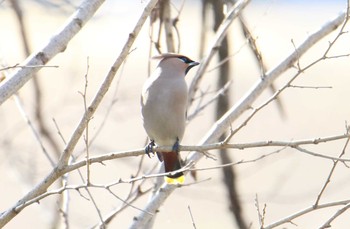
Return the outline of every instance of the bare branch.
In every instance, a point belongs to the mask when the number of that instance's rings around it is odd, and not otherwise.
[[[129,203],[118,196],[114,193],[112,192],[110,188],[107,188],[108,191],[115,197],[119,200],[123,202],[126,206],[129,206],[133,208],[142,212],[144,212],[142,209],[135,206],[130,203]],[[153,214],[149,212],[145,212],[147,214],[151,214],[151,215]]]
[[[104,224],[107,225],[112,221],[117,214],[123,211],[126,207],[130,205],[137,200],[137,199],[145,194],[149,193],[152,189],[152,188],[142,191],[140,187],[139,187],[130,195],[129,195],[127,199],[122,202],[126,202],[118,208],[113,211],[108,215],[104,218]],[[92,227],[94,228],[99,227],[97,228],[101,228],[102,224],[99,224],[99,225]]]
[[[160,208],[159,207],[166,199],[175,189],[178,186],[172,185],[168,185],[164,183],[163,184],[158,190],[152,197],[152,198],[145,207],[144,210],[147,212],[156,213],[156,209]],[[133,229],[143,228],[143,225],[147,225],[148,223],[151,219],[152,218],[150,214],[146,214],[142,212],[138,215],[139,216],[133,218],[133,224],[128,228]]]
[[[91,119],[86,119],[85,122],[85,134],[84,139],[86,154],[86,161],[87,159],[86,168],[86,183],[89,184],[90,182],[90,164],[88,163],[90,156],[89,145],[89,123]],[[89,62],[89,58],[87,58],[87,61],[86,72],[84,76],[85,81],[84,90],[84,91],[79,93],[83,96],[83,102],[85,114],[86,113],[88,112],[87,104],[87,100],[86,98],[87,94],[88,82]]]
[[[181,151],[196,151],[200,152],[218,149],[225,148],[238,149],[240,150],[249,148],[268,147],[289,147],[294,148],[298,150],[300,145],[308,145],[324,143],[349,138],[350,134],[345,134],[341,135],[327,137],[303,140],[287,141],[266,141],[249,143],[233,144],[227,144],[223,142],[216,143],[203,145],[199,146],[189,146],[181,145],[180,148]],[[144,148],[140,149],[121,152],[113,152],[108,154],[92,157],[90,158],[89,163],[100,163],[104,161],[127,157],[144,155]],[[61,172],[65,173],[69,172],[86,165],[86,159],[78,162],[71,164],[65,167]],[[350,160],[350,159],[347,159],[332,157],[311,152],[312,156],[316,156],[327,159],[332,160],[337,160],[345,162]],[[161,146],[163,147],[155,146],[153,150],[160,152],[166,152],[172,149],[171,145],[170,147]],[[310,151],[306,151],[307,154],[310,154]],[[302,148],[300,151],[304,152]]]
[[[350,200],[343,200],[341,201],[330,202],[328,203],[322,204],[316,205],[318,206],[313,205],[304,209],[289,216],[279,220],[266,226],[261,228],[262,229],[271,229],[284,224],[293,222],[292,221],[292,220],[306,214],[320,209],[332,207],[342,205],[348,205],[350,204]]]
[[[261,214],[260,207],[257,193],[255,199],[255,204],[257,211],[259,220],[260,228],[263,228],[264,226],[265,221],[266,209],[266,204],[264,204],[264,207],[262,212]]]
[[[59,68],[59,66],[55,65],[31,65],[33,66],[27,65],[23,66],[23,65],[16,64],[14,65],[1,68],[0,67],[0,71],[6,71],[11,69],[20,68]]]
[[[50,163],[53,168],[55,166],[55,162],[51,157],[44,145],[40,137],[40,135],[38,131],[35,128],[29,117],[24,109],[24,107],[20,97],[17,95],[15,95],[15,100],[18,108],[24,120],[25,120],[34,136],[36,141],[38,142],[44,154]]]
[[[262,147],[289,147],[296,148],[301,145],[313,145],[339,140],[350,138],[350,134],[342,134],[344,135],[339,135],[328,137],[311,139],[290,141],[267,141],[247,143],[233,144],[227,144],[223,142],[208,144],[197,146],[190,146],[180,145],[180,151],[196,151],[200,152],[218,149],[224,148],[237,149],[243,150],[242,149]],[[113,152],[108,154],[92,157],[90,157],[89,163],[100,163],[104,161],[127,157],[137,156],[144,155],[144,148],[134,150],[119,152]],[[72,171],[85,165],[87,161],[84,160],[71,164],[65,167],[62,172],[66,173]],[[313,156],[317,156],[331,160],[350,161],[350,159],[337,158],[333,157],[326,156],[319,154],[313,154]],[[155,145],[154,150],[160,152],[166,152],[172,149],[172,146],[164,146],[160,147]]]
[[[58,134],[60,137],[63,143],[66,144],[66,141],[61,131],[60,130],[60,129],[55,119],[54,118],[52,119],[53,121]]]
[[[211,99],[206,102],[202,105],[197,108],[196,109],[192,114],[188,115],[187,120],[190,121],[194,118],[202,111],[211,104],[218,99],[218,97],[226,93],[226,92],[229,88],[232,82],[233,81],[228,81],[223,87],[219,89]]]
[[[276,150],[270,153],[266,154],[264,154],[256,158],[248,160],[239,160],[241,161],[227,163],[216,166],[207,167],[203,168],[194,168],[192,169],[190,168],[183,171],[200,171],[213,170],[220,169],[226,167],[230,167],[238,165],[243,164],[253,163],[258,161],[275,154],[279,153],[285,149],[287,147],[284,147],[284,148]]]
[[[333,157],[321,154],[316,153],[309,150],[307,150],[299,146],[294,146],[296,147],[292,147],[294,148],[301,152],[314,156],[323,158],[335,161],[348,162],[350,161],[350,159],[345,159],[338,157]]]
[[[331,180],[331,178],[339,161],[340,160],[334,160],[333,163],[333,165],[328,176],[326,181],[323,186],[320,192],[317,197],[315,204],[316,207],[319,204],[321,197]],[[345,151],[347,147],[350,140],[350,138],[347,138],[347,141],[346,141],[341,153],[340,152],[339,158],[343,158],[342,157],[345,153]],[[349,134],[349,130],[347,126],[347,130]]]
[[[167,48],[167,52],[175,52],[175,47],[173,34],[172,30],[173,26],[171,15],[170,0],[163,0],[160,2],[162,7],[161,6],[162,13],[161,11],[162,16],[162,20],[164,24],[165,36],[166,44]]]
[[[350,208],[350,203],[347,204],[342,208],[337,211],[333,216],[322,225],[319,229],[322,229],[331,228],[331,222],[332,222],[338,217]]]
[[[291,85],[291,83],[288,87],[292,88],[305,89],[331,89],[334,87],[330,86],[307,86],[295,85]]]
[[[193,228],[196,229],[197,228],[195,222],[194,223],[194,218],[192,214],[192,212],[190,206],[188,206],[188,210],[190,215]]]

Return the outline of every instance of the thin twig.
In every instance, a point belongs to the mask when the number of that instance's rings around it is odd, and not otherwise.
[[[60,212],[63,219],[63,222],[65,226],[64,228],[67,229],[69,229],[69,210],[70,198],[70,194],[68,190],[62,191],[61,204],[59,211]],[[61,185],[62,187],[66,187],[68,184],[69,173],[63,175],[61,181]],[[72,158],[71,158],[72,160],[74,159]],[[79,169],[78,170],[80,173]]]
[[[53,117],[52,121],[53,121],[58,134],[60,137],[63,143],[66,144],[66,141],[61,131],[60,130],[59,126],[55,119]]]
[[[192,212],[189,204],[188,206],[188,210],[190,215],[193,228],[196,229],[197,228],[195,223],[194,218],[192,214]]]
[[[264,226],[265,221],[266,209],[266,204],[264,204],[264,207],[262,212],[261,214],[259,200],[258,201],[258,196],[256,193],[255,202],[255,206],[257,210],[258,216],[260,227],[261,228],[265,227]]]
[[[339,161],[340,160],[334,160],[333,163],[333,165],[329,173],[325,183],[324,184],[320,192],[317,197],[315,204],[316,207],[319,204],[321,197],[322,196],[324,192],[331,180],[331,178]],[[345,151],[347,147],[350,140],[350,138],[347,138],[347,139],[341,152],[339,156],[339,158],[342,158],[345,153]],[[349,133],[349,127],[345,127],[347,128],[347,132]]]
[[[135,206],[128,202],[124,200],[118,196],[113,192],[112,192],[110,188],[107,188],[108,191],[116,198],[121,201],[126,205],[131,207],[139,211],[145,212],[145,213],[149,214],[154,215],[153,213],[144,211],[144,210],[140,208]]]
[[[141,186],[146,182],[146,179],[142,179],[139,181],[141,181],[135,189],[131,192],[127,196],[124,201],[125,201],[129,204],[131,204],[146,193],[150,192],[154,188],[149,188],[145,190],[142,190]],[[104,222],[106,226],[107,225],[121,212],[125,209],[126,209],[127,205],[126,203],[123,203],[119,208],[111,212],[110,212],[108,216],[104,218]],[[122,180],[120,178],[119,181],[115,182],[112,183],[107,186],[107,189],[109,189],[113,186],[117,184]],[[155,166],[145,173],[150,174],[154,172],[154,171],[157,166]],[[133,187],[135,186],[136,182],[131,182],[131,186],[130,190],[132,191]],[[140,172],[140,170],[136,173],[138,177]],[[138,164],[141,166],[142,163]],[[144,158],[144,155],[141,157]],[[138,168],[141,169],[141,167]]]
[[[133,203],[139,198],[144,195],[148,193],[153,189],[151,188],[149,188],[145,190],[141,190],[141,188],[139,188],[135,190],[132,195],[131,195],[124,201],[127,201],[127,205],[126,203],[123,204],[118,208],[109,213],[104,219],[104,225],[108,226],[107,225],[115,218],[115,216],[121,212],[126,209],[126,207]],[[101,228],[102,225],[100,224],[92,227],[93,228],[97,228],[95,227]]]
[[[328,159],[334,161],[348,162],[350,161],[349,159],[345,159],[338,157],[327,156],[327,155],[316,153],[309,150],[303,148],[299,146],[294,146],[296,147],[291,147],[297,149],[299,151],[316,157],[320,157],[326,159]]]
[[[24,106],[22,102],[20,97],[17,95],[15,95],[15,99],[17,106],[17,107],[21,114],[24,120],[25,120],[34,136],[36,140],[39,144],[42,151],[50,163],[52,167],[55,167],[55,163],[53,159],[52,159],[42,141],[38,132],[35,128],[25,110],[24,111]]]
[[[250,49],[253,53],[257,64],[260,71],[260,78],[264,78],[268,69],[267,68],[263,60],[263,57],[261,52],[259,48],[256,43],[256,40],[254,39],[252,34],[245,20],[243,15],[241,14],[239,17],[239,21],[240,21],[244,36],[248,41],[248,42]],[[284,107],[280,98],[276,98],[275,101],[282,117],[286,116]],[[269,87],[270,90],[273,95],[276,91],[276,88],[274,84],[272,83]]]
[[[279,153],[285,149],[285,147],[281,149],[279,149],[277,150],[267,154],[264,154],[256,158],[248,160],[241,160],[237,162],[235,162],[227,163],[215,166],[202,168],[190,168],[184,171],[203,171],[220,169],[226,167],[230,167],[238,165],[243,164],[253,163],[261,160],[272,155]]]
[[[90,182],[90,164],[88,163],[90,156],[89,145],[89,123],[91,119],[92,118],[87,118],[85,121],[85,134],[84,139],[86,155],[86,162],[87,160],[86,167],[86,183],[89,184]],[[86,72],[84,76],[85,82],[84,87],[84,91],[82,92],[78,92],[82,95],[83,99],[84,110],[86,114],[88,111],[86,95],[87,96],[88,81],[89,63],[89,58],[87,58]]]
[[[289,87],[291,88],[306,89],[331,89],[334,87],[330,86],[307,86],[295,85],[291,85],[290,83]]]
[[[223,144],[222,142],[197,146],[190,146],[180,145],[180,151],[195,151],[200,152],[218,149],[224,148],[237,149],[257,148],[262,147],[290,147],[298,149],[297,146],[302,145],[312,145],[334,141],[339,140],[346,139],[350,137],[350,135],[344,134],[334,136],[319,138],[301,140],[289,141],[265,141],[248,143],[234,144]],[[112,152],[107,154],[91,157],[89,163],[101,163],[101,162],[115,159],[120,158],[136,156],[144,155],[144,149],[143,148],[139,149],[126,151]],[[86,159],[78,162],[68,165],[62,172],[66,173],[86,165]],[[339,160],[345,162],[350,161],[350,159],[339,158],[326,156],[321,154],[312,153],[312,156],[317,156],[321,158],[325,158],[331,160]],[[160,152],[166,152],[172,149],[172,146],[164,146],[160,147],[155,145],[154,150]]]
[[[232,83],[232,81],[229,81],[212,96],[212,98],[200,106],[187,117],[188,122],[190,121],[194,118],[201,112],[211,104],[219,98],[217,97],[224,95],[227,91]]]
[[[57,65],[24,65],[16,64],[14,65],[1,68],[0,67],[0,71],[6,71],[11,69],[20,68],[59,68],[59,66]]]
[[[295,219],[308,213],[321,209],[337,206],[342,205],[346,205],[350,204],[350,200],[340,200],[342,201],[337,201],[321,204],[320,204],[315,207],[315,205],[311,205],[311,206],[292,214],[291,215],[281,219],[264,227],[261,229],[269,229],[276,228],[276,227],[287,223],[291,223],[293,219]]]
[[[331,228],[331,223],[338,217],[350,208],[350,203],[349,203],[347,204],[343,207],[344,208],[339,209],[336,213],[323,224],[319,229],[322,229]]]

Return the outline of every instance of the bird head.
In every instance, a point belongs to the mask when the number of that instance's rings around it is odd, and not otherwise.
[[[159,67],[171,70],[180,71],[184,73],[185,76],[191,68],[195,66],[199,65],[199,62],[194,61],[187,57],[183,55],[171,53],[165,53],[157,56],[155,56],[151,59],[160,59],[158,66]]]

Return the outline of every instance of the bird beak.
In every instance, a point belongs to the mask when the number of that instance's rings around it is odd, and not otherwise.
[[[197,62],[194,61],[189,63],[187,68],[185,72],[185,76],[191,68],[196,66],[200,64],[201,63]]]
[[[189,66],[193,67],[199,65],[201,63],[197,62],[193,61],[194,62],[189,63]]]

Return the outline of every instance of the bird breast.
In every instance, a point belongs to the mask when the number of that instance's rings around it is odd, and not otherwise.
[[[180,141],[184,134],[185,129],[187,102],[187,97],[188,95],[187,86],[183,76],[174,76],[172,77],[161,77],[149,78],[145,83],[143,90],[141,101],[143,121],[145,129],[150,138],[155,141],[159,145],[173,145],[178,137]]]

